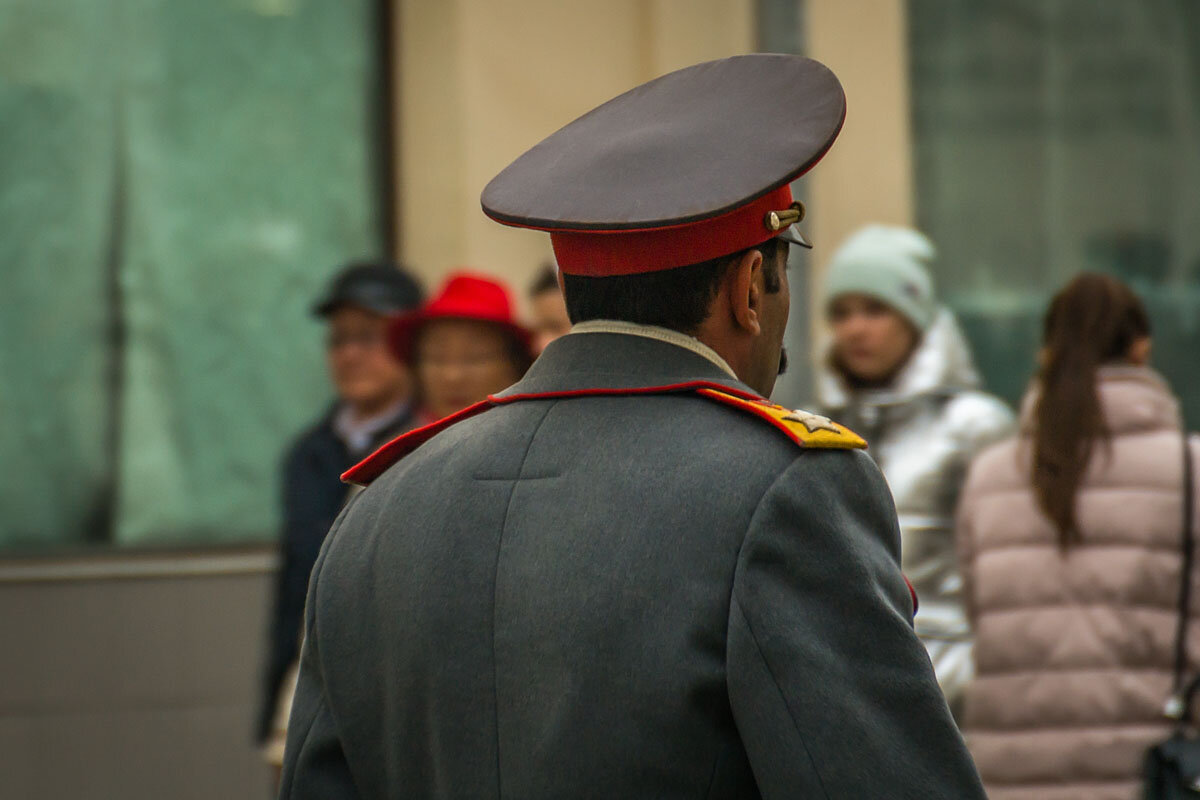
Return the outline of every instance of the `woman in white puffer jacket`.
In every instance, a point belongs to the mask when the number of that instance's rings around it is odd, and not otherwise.
[[[963,688],[972,677],[971,636],[963,606],[954,542],[954,514],[960,490],[972,458],[985,447],[1010,433],[1014,417],[1005,403],[983,391],[969,348],[951,312],[937,303],[927,266],[936,253],[931,242],[918,231],[872,224],[853,235],[834,254],[826,280],[825,305],[832,335],[818,368],[817,403],[822,412],[864,436],[895,497],[902,538],[902,567],[920,599],[915,628],[928,649],[940,685],[957,717]]]

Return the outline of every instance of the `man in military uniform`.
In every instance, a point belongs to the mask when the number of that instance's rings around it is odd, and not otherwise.
[[[697,65],[633,89],[560,130],[511,164],[483,192],[484,211],[500,222],[550,231],[574,329],[551,344],[521,382],[486,401],[387,444],[345,477],[368,486],[335,523],[309,585],[304,655],[287,747],[282,792],[284,798],[462,797],[467,798],[983,798],[978,779],[912,627],[914,600],[899,569],[898,523],[885,485],[856,435],[823,418],[770,405],[789,303],[784,250],[803,241],[791,226],[803,214],[788,185],[819,160],[839,132],[846,108],[838,80],[821,64],[798,57],[757,54]]]

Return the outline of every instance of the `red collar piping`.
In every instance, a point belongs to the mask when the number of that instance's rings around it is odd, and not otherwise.
[[[341,475],[344,482],[366,486],[392,465],[450,426],[475,416],[494,407],[522,401],[600,396],[630,396],[686,392],[706,388],[735,395],[747,400],[764,401],[758,394],[712,381],[699,380],[659,386],[624,388],[592,388],[515,394],[501,396],[493,395],[482,401],[444,418],[401,435],[383,445],[360,462]]]

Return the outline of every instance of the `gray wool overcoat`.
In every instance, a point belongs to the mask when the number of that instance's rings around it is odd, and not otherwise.
[[[893,504],[878,470],[863,451],[805,449],[762,419],[691,391],[698,382],[751,392],[708,360],[673,344],[633,335],[580,332],[555,341],[498,406],[452,424],[386,470],[352,501],[333,526],[311,577],[299,684],[290,721],[281,798],[794,798],[964,800],[983,797],[978,776],[939,691],[925,649],[914,635],[912,599],[899,568],[899,537]]]

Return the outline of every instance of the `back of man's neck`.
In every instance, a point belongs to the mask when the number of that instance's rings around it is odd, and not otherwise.
[[[717,350],[698,337],[664,327],[618,320],[590,320],[573,325],[570,334],[607,333],[616,333],[639,336],[669,343],[688,350],[706,359],[731,377],[738,379],[737,374]]]

